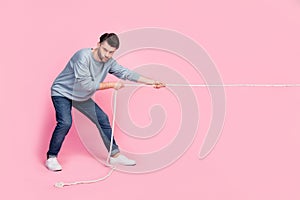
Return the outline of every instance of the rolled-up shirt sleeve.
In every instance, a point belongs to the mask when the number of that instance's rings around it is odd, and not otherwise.
[[[124,67],[120,65],[114,60],[111,65],[110,70],[109,68],[109,73],[112,74],[117,77],[124,80],[128,80],[132,81],[137,82],[140,77],[140,74],[137,73]]]

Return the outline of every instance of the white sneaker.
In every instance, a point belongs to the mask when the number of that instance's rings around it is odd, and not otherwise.
[[[115,158],[114,157],[110,157],[110,164],[112,165],[121,164],[119,165],[131,166],[136,165],[136,162],[133,160],[129,159],[125,156],[121,154]]]
[[[48,169],[52,171],[61,171],[62,169],[61,165],[58,163],[60,162],[58,162],[56,157],[51,157],[47,159],[45,164]]]

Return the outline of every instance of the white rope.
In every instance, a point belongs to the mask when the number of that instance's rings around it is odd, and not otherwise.
[[[105,176],[101,178],[95,180],[79,181],[69,183],[59,182],[55,183],[55,185],[54,186],[58,188],[62,188],[66,186],[70,186],[80,184],[89,184],[94,183],[105,180],[107,178],[111,175],[115,168],[116,167],[112,167],[108,174]]]
[[[89,184],[94,183],[105,180],[106,179],[111,175],[116,168],[116,167],[111,165],[109,161],[110,161],[111,151],[112,151],[113,139],[115,123],[116,109],[116,103],[117,91],[114,91],[113,98],[113,113],[112,126],[112,130],[110,143],[110,147],[106,161],[106,166],[111,168],[111,169],[106,176],[102,177],[98,179],[94,180],[78,181],[69,183],[59,182],[55,183],[55,185],[54,186],[58,188],[62,188],[66,186],[69,186],[81,184]]]
[[[110,162],[111,150],[112,152],[113,139],[115,124],[116,111],[117,99],[117,90],[115,90],[113,94],[113,108],[112,123],[112,130],[110,144],[110,150],[109,150],[106,162],[107,166],[111,166],[109,160]]]
[[[245,83],[241,83],[243,84],[166,84],[166,87],[300,87],[300,84],[263,84],[249,83],[251,84]],[[148,86],[153,87],[153,85],[135,84],[124,84],[125,86],[130,87],[137,87]]]
[[[112,118],[113,116],[112,123],[112,132],[111,136],[110,147],[107,158],[106,162],[106,166],[110,167],[111,169],[106,176],[100,178],[95,180],[78,181],[69,183],[60,182],[56,182],[54,186],[58,188],[62,188],[66,186],[70,186],[80,184],[89,184],[94,183],[105,180],[106,179],[111,175],[116,168],[109,163],[109,161],[111,154],[113,142],[114,129],[115,125],[116,109],[116,101],[117,91],[114,91],[113,98],[113,113]],[[300,84],[166,84],[166,87],[217,87],[300,87]],[[149,86],[153,87],[153,85],[135,84],[124,84],[125,86],[130,87],[145,87]]]

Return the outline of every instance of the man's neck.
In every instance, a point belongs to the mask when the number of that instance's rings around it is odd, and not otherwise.
[[[102,62],[98,54],[98,48],[93,48],[92,51],[94,59],[98,61],[98,62]]]

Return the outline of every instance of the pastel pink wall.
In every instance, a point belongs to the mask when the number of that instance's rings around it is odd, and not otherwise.
[[[53,184],[58,181],[75,181],[79,179],[93,179],[105,175],[108,170],[91,157],[81,143],[74,126],[71,130],[60,156],[64,169],[61,173],[50,173],[43,165],[48,144],[55,122],[54,110],[50,98],[50,87],[54,79],[74,52],[82,47],[92,47],[96,44],[98,36],[104,32],[122,32],[137,28],[150,27],[157,27],[175,30],[191,38],[205,48],[215,63],[225,83],[299,83],[300,23],[300,2],[296,0],[252,0],[245,1],[231,0],[163,1],[159,0],[145,1],[134,0],[128,1],[99,1],[94,0],[80,1],[42,1],[34,0],[20,1],[0,1],[1,51],[0,65],[1,69],[1,146],[1,197],[8,199],[109,199],[228,199],[232,200],[249,199],[299,199],[300,163],[299,159],[300,145],[300,88],[226,88],[226,118],[221,138],[213,152],[203,160],[198,159],[199,148],[203,140],[209,119],[204,119],[204,126],[199,126],[199,132],[193,144],[179,160],[165,169],[152,173],[136,175],[117,172],[104,182],[61,189],[54,188]],[[205,97],[199,106],[204,110],[210,100]],[[104,98],[109,99],[110,92],[106,92]],[[125,146],[127,141],[121,141]]]

